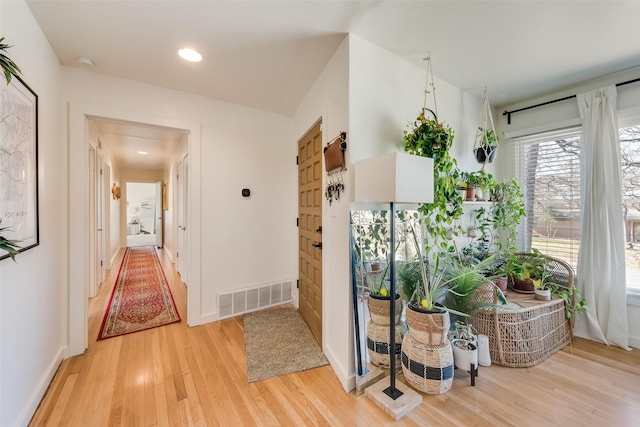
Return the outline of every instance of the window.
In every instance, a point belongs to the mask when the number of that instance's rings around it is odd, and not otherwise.
[[[535,248],[546,254],[565,260],[576,268],[580,239],[580,129],[573,129],[521,138],[515,143],[517,163],[518,179],[525,197],[527,215],[523,220],[523,228],[518,245],[528,251]]]
[[[519,138],[514,144],[514,167],[525,198],[527,216],[523,221],[518,246],[525,250],[538,249],[542,252],[565,260],[576,268],[580,239],[580,128],[566,130]],[[640,123],[620,127],[620,138],[623,211],[626,234],[626,273],[628,289],[640,292]]]
[[[625,223],[626,241],[626,275],[628,288],[640,293],[640,124],[636,123],[632,125],[621,127],[619,135],[620,141],[623,200],[623,211]]]

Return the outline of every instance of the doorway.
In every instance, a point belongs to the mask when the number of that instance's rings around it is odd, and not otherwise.
[[[87,140],[90,120],[100,119],[115,122],[126,123],[177,132],[184,136],[186,150],[192,159],[199,159],[201,150],[201,127],[200,123],[154,116],[147,114],[71,102],[69,106],[69,148],[68,153],[69,175],[69,201],[68,210],[69,224],[74,224],[68,228],[68,256],[71,261],[67,267],[69,286],[68,317],[69,356],[82,354],[88,346],[88,288],[90,264],[89,259],[89,179],[89,157],[87,153]],[[200,304],[200,258],[201,230],[200,199],[190,198],[189,205],[188,253],[192,255],[187,262],[190,280],[187,296],[187,322],[189,326],[196,326],[202,323]],[[191,161],[190,172],[189,193],[200,194],[201,167],[199,161]]]
[[[160,190],[162,183],[126,182],[126,229],[127,247],[144,246],[154,245],[160,248],[162,247],[162,237],[163,233],[162,226],[162,203]]]
[[[322,136],[320,119],[298,142],[298,190],[299,198],[298,202],[299,228],[299,310],[317,341],[322,347],[322,193]]]

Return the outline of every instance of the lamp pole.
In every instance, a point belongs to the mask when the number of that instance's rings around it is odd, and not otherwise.
[[[390,201],[390,208],[390,281],[390,331],[389,346],[390,368],[390,386],[382,392],[395,400],[404,394],[396,388],[396,354],[395,331],[395,315],[396,285],[395,262],[395,206],[393,201]]]

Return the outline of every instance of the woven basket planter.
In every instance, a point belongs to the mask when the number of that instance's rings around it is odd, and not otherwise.
[[[454,374],[453,355],[451,346],[449,341],[445,340],[444,345],[438,346],[432,346],[423,344],[415,340],[411,330],[404,337],[402,345],[401,359],[403,374],[408,384],[415,389],[421,392],[429,394],[441,394],[447,392],[452,386]]]
[[[389,326],[390,314],[390,297],[384,297],[369,295],[368,302],[368,307],[371,320],[378,325]],[[399,294],[396,294],[395,307],[395,324],[398,323],[402,313],[403,304]]]
[[[450,328],[450,317],[448,311],[435,312],[419,311],[415,307],[411,308],[414,303],[410,303],[406,312],[407,323],[412,335],[413,339],[423,344],[433,346],[440,346],[448,342],[447,335]]]
[[[378,325],[370,321],[367,326],[367,347],[370,358],[372,364],[379,367],[386,368],[390,368],[390,361],[389,357],[390,349],[389,343],[390,339],[390,326]],[[399,361],[402,339],[399,328],[395,328],[395,351],[394,353],[397,361]],[[396,363],[396,367],[399,367],[399,363]]]

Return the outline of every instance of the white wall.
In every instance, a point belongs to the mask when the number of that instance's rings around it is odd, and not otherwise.
[[[348,384],[349,377],[353,374],[353,348],[349,270],[348,225],[349,202],[347,197],[342,197],[330,205],[323,198],[323,231],[322,236],[323,276],[323,350],[346,391],[354,387]],[[346,37],[336,51],[294,115],[293,134],[290,145],[294,159],[297,151],[297,142],[321,117],[323,122],[323,143],[329,142],[343,131],[347,131],[347,141],[350,146],[351,140],[349,125],[349,37]],[[290,259],[290,263],[298,276],[297,239],[292,242],[296,251]],[[297,212],[297,190],[288,202],[290,211],[294,213],[293,222]],[[297,187],[297,174],[292,183]],[[348,192],[349,182],[344,182]],[[327,178],[323,177],[323,188]]]
[[[499,128],[505,131],[506,135],[513,137],[562,128],[571,125],[575,126],[581,123],[576,99],[571,99],[557,103],[518,113],[512,115],[511,125],[507,123],[507,117],[500,114]],[[640,68],[635,68],[588,82],[582,85],[571,87],[547,96],[509,106],[502,110],[512,110],[592,90],[606,86],[640,78]],[[618,95],[617,99],[618,115],[620,123],[631,117],[640,118],[640,83],[634,83],[617,88]],[[630,345],[636,348],[640,348],[640,296],[631,294],[628,298],[627,312],[630,340]],[[502,157],[503,162],[508,161],[506,157]]]
[[[202,287],[199,296],[203,322],[217,319],[216,294],[221,292],[289,279],[295,276],[291,260],[295,251],[291,242],[295,242],[295,210],[291,209],[295,194],[295,156],[289,143],[291,119],[283,116],[180,92],[81,70],[63,67],[64,99],[74,105],[92,105],[136,115],[142,114],[200,123],[201,155],[190,158],[193,171],[197,161],[201,166],[201,192],[192,193],[192,199],[200,204],[201,226],[201,265]],[[241,197],[240,190],[245,187],[252,188],[252,199],[246,200]],[[125,171],[121,171],[121,184],[130,178]],[[156,180],[162,180],[164,175],[161,171]]]
[[[67,321],[65,316],[67,296],[66,280],[67,268],[66,174],[67,166],[66,147],[61,139],[63,118],[60,100],[60,69],[58,61],[23,0],[0,3],[0,32],[10,46],[9,55],[22,69],[25,81],[39,96],[38,146],[39,224],[40,245],[17,256],[15,264],[9,259],[0,262],[0,426],[26,425],[37,406],[66,350]]]
[[[345,194],[350,194],[353,201],[353,162],[391,151],[403,151],[403,133],[408,122],[413,121],[422,107],[425,74],[423,70],[356,36],[350,34],[344,40],[294,116],[294,139],[300,138],[318,118],[323,117],[323,142],[328,142],[341,131],[347,131],[348,152],[347,157],[348,171],[345,175]],[[323,213],[323,349],[345,390],[349,391],[355,387],[355,378],[349,254],[349,210],[357,207],[344,196],[330,205],[324,201]],[[460,166],[467,169],[479,168],[472,156],[473,139],[479,119],[481,101],[477,96],[465,93],[441,80],[437,80],[439,118],[453,126],[457,135],[454,144],[454,155],[461,159]]]

